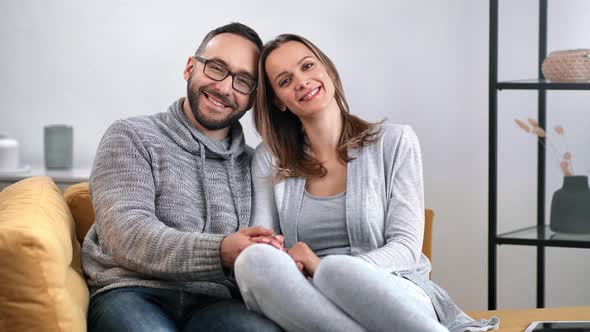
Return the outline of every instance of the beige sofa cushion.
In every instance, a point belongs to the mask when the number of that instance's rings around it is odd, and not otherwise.
[[[49,177],[33,177],[18,182],[3,190],[0,195],[0,331],[85,331],[88,302],[88,291],[80,266],[80,247],[75,234],[73,218],[59,189]]]

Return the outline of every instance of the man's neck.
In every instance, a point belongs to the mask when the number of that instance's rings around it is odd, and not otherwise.
[[[184,115],[191,125],[207,137],[214,140],[221,140],[227,137],[229,132],[229,127],[224,128],[217,130],[209,130],[202,126],[196,119],[193,114],[188,102],[188,98],[185,97],[182,106]]]

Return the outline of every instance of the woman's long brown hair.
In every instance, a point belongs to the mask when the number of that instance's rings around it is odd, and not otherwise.
[[[276,103],[276,97],[265,69],[265,63],[271,52],[285,43],[292,41],[300,42],[313,52],[316,57],[325,67],[335,87],[335,98],[342,114],[342,129],[337,148],[340,161],[345,163],[353,159],[348,155],[348,150],[361,148],[377,141],[380,130],[378,125],[383,122],[371,123],[351,114],[344,93],[340,77],[332,61],[317,47],[313,43],[301,36],[290,34],[283,34],[263,46],[259,62],[258,87],[253,110],[254,125],[265,144],[276,158],[275,165],[277,169],[275,176],[275,182],[291,177],[322,177],[326,175],[326,171],[321,162],[311,156],[306,149],[307,144],[301,121],[296,115],[289,111],[280,111]]]

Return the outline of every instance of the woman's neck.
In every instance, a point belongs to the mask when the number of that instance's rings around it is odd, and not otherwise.
[[[301,120],[312,156],[320,161],[323,161],[334,158],[338,153],[337,149],[342,129],[342,117],[341,112],[337,104],[333,103],[330,108],[323,111],[311,118],[302,118]]]

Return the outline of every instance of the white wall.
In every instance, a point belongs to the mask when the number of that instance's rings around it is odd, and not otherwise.
[[[311,39],[333,59],[340,71],[353,112],[371,120],[387,117],[394,122],[412,124],[421,139],[424,160],[427,206],[436,210],[434,237],[434,280],[446,288],[461,307],[471,310],[487,308],[487,202],[488,0],[357,1],[328,1],[298,2],[254,0],[221,2],[112,0],[96,2],[23,0],[0,2],[0,131],[15,137],[21,142],[24,160],[41,165],[43,158],[42,127],[47,124],[66,123],[75,127],[75,166],[89,166],[103,132],[112,121],[129,116],[163,111],[174,99],[183,95],[186,87],[181,75],[186,61],[208,30],[231,21],[240,21],[256,29],[265,41],[283,32],[298,33]],[[499,231],[533,224],[535,219],[535,145],[533,140],[516,129],[512,121],[513,117],[535,116],[535,97],[533,92],[504,91],[499,94],[500,118]],[[500,5],[500,79],[528,78],[535,76],[537,7],[535,0],[504,1]],[[547,305],[590,304],[590,287],[583,277],[590,274],[589,252],[576,249],[547,249]],[[499,248],[499,307],[531,307],[535,305],[534,248],[504,246]],[[564,124],[577,164],[590,168],[590,157],[586,154],[590,141],[589,93],[585,92],[549,92],[548,97],[549,122]],[[590,1],[550,1],[549,49],[590,47],[590,9]],[[547,197],[561,185],[558,170],[550,165],[548,169]],[[260,142],[251,126],[250,116],[242,120],[250,145]]]

